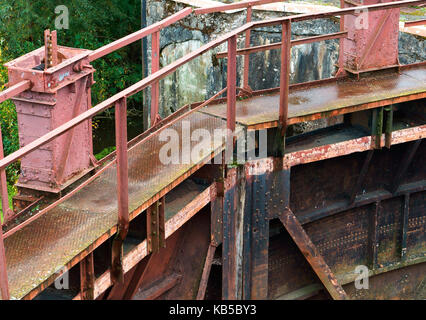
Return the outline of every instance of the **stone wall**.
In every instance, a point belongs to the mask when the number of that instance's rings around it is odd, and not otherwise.
[[[164,117],[187,103],[205,100],[226,86],[226,59],[215,59],[214,53],[227,50],[225,43],[195,59],[161,81],[160,86],[160,114]],[[212,40],[244,24],[245,20],[245,10],[233,13],[219,13],[196,16],[192,15],[161,31],[160,40],[160,66],[162,67],[191,52]],[[336,71],[339,43],[338,39],[313,43],[292,47],[291,64],[291,82],[295,83],[322,79],[332,77]],[[280,50],[275,50],[255,53],[250,56],[250,71],[249,84],[254,90],[278,87],[280,70]],[[301,38],[339,31],[339,19],[321,19],[312,21],[305,21],[292,24],[292,39]],[[400,34],[400,60],[402,64],[425,60],[426,51],[424,47],[424,42],[409,34]],[[148,10],[148,25],[163,19],[186,7],[171,0],[148,0],[147,4]],[[281,41],[281,27],[269,27],[251,31],[251,45],[261,45]],[[253,13],[253,20],[272,19],[286,14],[281,12],[255,11]],[[237,65],[238,75],[237,85],[241,85],[243,68],[243,57],[237,57]],[[244,47],[244,35],[238,38],[238,47]],[[148,41],[148,59],[150,64],[150,40],[149,36]]]

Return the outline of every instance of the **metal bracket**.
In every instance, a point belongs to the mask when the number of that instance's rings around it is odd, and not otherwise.
[[[386,112],[386,116],[385,135],[385,147],[389,149],[390,149],[392,141],[393,121],[393,107],[391,104],[390,106],[384,107],[384,109]]]
[[[381,149],[382,147],[381,142],[381,138],[383,130],[383,107],[379,107],[379,108],[373,110],[372,115],[372,135],[375,139],[375,146],[373,146],[377,149]]]
[[[153,204],[147,209],[147,247],[148,253],[157,253],[160,249],[166,247],[165,236],[165,219],[164,215],[165,209],[165,198],[163,197],[158,201]]]

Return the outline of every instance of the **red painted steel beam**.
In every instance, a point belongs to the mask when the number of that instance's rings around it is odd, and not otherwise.
[[[0,169],[0,185],[1,199],[3,215],[3,222],[7,220],[10,214],[11,210],[9,206],[8,193],[7,186],[7,182],[5,169]],[[4,155],[2,136],[1,123],[0,125],[0,159],[3,159]]]
[[[291,41],[291,46],[294,46],[309,43],[320,41],[335,39],[343,38],[347,36],[348,32],[344,31],[330,34],[323,35],[304,38],[300,39],[296,39]],[[272,44],[256,46],[252,47],[247,46],[246,48],[240,49],[237,50],[237,55],[247,55],[252,53],[270,50],[276,49],[280,49],[282,45],[282,42],[278,42]],[[221,52],[216,54],[216,58],[224,58],[227,56],[227,52]]]
[[[421,19],[423,20],[412,21],[408,21],[404,22],[404,27],[408,27],[419,26],[426,25],[426,19]]]
[[[94,51],[89,55],[89,61],[91,62],[100,58],[121,48],[139,40],[149,35],[159,31],[168,26],[184,18],[192,13],[192,8],[185,8],[169,17],[151,25],[145,28],[113,42]]]
[[[122,282],[124,274],[123,267],[123,243],[127,235],[129,227],[129,214],[128,191],[128,164],[127,141],[127,108],[126,99],[123,99],[115,104],[116,138],[117,160],[117,184],[118,206],[118,231],[116,237],[114,238],[112,250],[112,271],[111,273],[113,282]]]
[[[7,270],[6,258],[3,238],[4,240],[3,232],[1,228],[2,224],[7,218],[9,214],[9,207],[7,186],[5,170],[1,168],[0,173],[0,178],[2,205],[3,217],[3,221],[0,221],[0,291],[2,300],[9,300],[10,298],[8,281]],[[1,125],[0,127],[0,159],[2,159],[4,154],[3,151],[3,146],[1,130]]]
[[[31,88],[31,81],[27,80],[25,80],[14,85],[1,92],[0,93],[0,103],[1,103]]]
[[[9,300],[10,298],[8,279],[7,272],[6,258],[4,245],[3,236],[4,235],[0,234],[0,291],[2,300]]]

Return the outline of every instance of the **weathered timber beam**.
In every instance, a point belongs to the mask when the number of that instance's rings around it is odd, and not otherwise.
[[[212,264],[214,256],[216,250],[216,246],[210,243],[207,253],[204,266],[203,269],[202,277],[201,278],[197,295],[196,300],[204,300],[205,295],[208,282]]]
[[[367,151],[366,157],[359,175],[357,181],[352,190],[350,195],[349,202],[351,205],[355,200],[355,198],[358,191],[361,187],[364,181],[367,174],[368,170],[374,151],[374,150],[375,149]]]
[[[312,268],[334,300],[345,300],[348,298],[346,293],[338,282],[334,274],[326,263],[316,247],[312,242],[292,211],[288,208],[279,215],[280,220]]]
[[[399,169],[395,176],[395,178],[392,184],[390,192],[395,193],[398,189],[402,180],[406,173],[408,168],[411,163],[414,156],[417,150],[420,145],[422,140],[420,139],[410,143],[407,148],[407,150]]]

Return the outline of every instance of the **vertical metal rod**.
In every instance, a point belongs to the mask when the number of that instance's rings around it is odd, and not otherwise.
[[[249,72],[250,56],[251,55],[247,54],[244,57],[244,68],[243,83],[243,87],[245,88],[249,88]],[[248,29],[245,34],[245,47],[248,48],[250,47],[250,41],[251,29]],[[252,8],[250,5],[247,9],[247,13],[246,22],[247,23],[251,22],[252,18]]]
[[[128,192],[128,175],[127,140],[127,103],[126,98],[124,98],[115,104],[116,139],[117,159],[117,184],[118,206],[118,229],[116,237],[114,238],[112,252],[112,276],[114,283],[123,280],[122,258],[123,252],[122,244],[128,232],[129,226]]]
[[[345,72],[344,69],[344,44],[345,38],[340,38],[339,41],[339,49],[338,66],[338,70],[336,74],[336,77],[343,76]],[[343,32],[345,28],[345,16],[343,15],[341,16],[340,17],[340,32]],[[342,10],[345,6],[345,2],[344,0],[340,0],[340,6]]]
[[[227,66],[227,128],[233,132],[235,131],[236,113],[236,61],[237,39],[236,35],[228,39],[228,57],[227,61],[228,65]]]
[[[2,300],[8,300],[10,299],[9,288],[7,272],[7,268],[5,251],[3,237],[3,233],[0,227],[1,234],[0,235],[0,288],[1,296]]]
[[[288,114],[288,103],[289,87],[290,73],[289,69],[290,65],[291,45],[291,21],[285,21],[282,25],[282,33],[281,56],[280,86],[280,97],[279,120],[281,128],[281,135],[284,136],[286,131]]]
[[[0,289],[2,300],[9,300],[10,298],[8,281],[7,270],[6,258],[4,244],[2,227],[2,221],[0,221]],[[5,171],[3,168],[0,172],[1,198],[2,196],[3,221],[6,219],[9,208],[8,198],[6,176]],[[4,156],[3,147],[1,125],[0,128],[0,161]]]
[[[0,177],[1,195],[1,199],[3,215],[3,220],[1,221],[6,221],[9,214],[9,210],[10,210],[8,197],[7,182],[5,169],[0,169]],[[2,135],[1,124],[0,127],[0,159],[4,158]]]
[[[159,112],[159,81],[157,81],[152,84],[151,91],[151,127],[156,124]],[[158,31],[152,34],[152,62],[151,60],[152,68],[152,73],[158,72],[160,66],[159,61],[160,37],[160,32]]]
[[[147,37],[143,37],[142,42],[141,40],[142,50],[142,79],[148,76],[148,72],[147,51]],[[149,112],[148,107],[146,89],[143,93],[143,129],[144,131],[148,129],[149,127],[148,118],[148,114]],[[146,12],[147,11],[146,4],[146,0],[141,0],[141,29],[145,28],[147,24],[146,19],[147,21]]]

